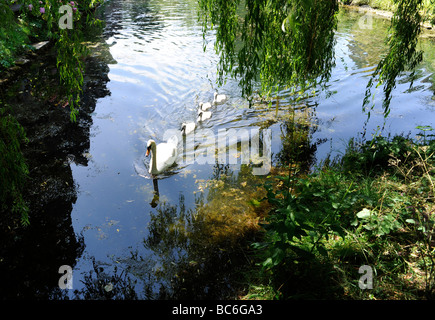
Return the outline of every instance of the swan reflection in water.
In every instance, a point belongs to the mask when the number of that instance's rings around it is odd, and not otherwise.
[[[152,178],[153,184],[153,197],[151,202],[150,203],[151,207],[154,208],[158,205],[159,201],[159,195],[160,197],[158,183],[159,178],[150,174],[149,173],[147,167],[143,161],[139,162],[139,161],[134,164],[136,173],[147,180],[151,180]],[[162,178],[161,176],[160,179]]]
[[[154,196],[151,202],[150,203],[151,207],[154,208],[158,205],[159,200],[159,196],[158,181],[157,179],[153,178],[154,194]]]

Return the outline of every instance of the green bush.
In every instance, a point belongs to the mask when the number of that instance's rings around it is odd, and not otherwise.
[[[14,13],[10,10],[9,5],[1,1],[0,6],[0,17],[1,21],[0,26],[0,70],[8,68],[12,66],[18,54],[29,48],[28,43],[28,39],[26,34],[22,28],[20,27],[15,19]]]
[[[390,141],[388,137],[376,136],[371,140],[361,144],[357,144],[354,139],[350,139],[346,152],[339,162],[339,167],[341,167],[344,172],[349,173],[375,176],[389,170],[389,162],[392,156],[403,161],[406,156],[412,149],[412,141],[409,139],[402,136],[394,136]]]
[[[358,187],[341,173],[330,169],[325,169],[304,179],[298,178],[291,182],[287,177],[279,177],[292,191],[286,187],[275,191],[269,183],[265,185],[267,192],[267,201],[274,206],[264,227],[268,234],[268,251],[267,258],[263,264],[264,268],[274,267],[284,262],[289,251],[293,251],[292,258],[296,252],[302,260],[311,257],[316,253],[327,255],[324,241],[329,239],[330,235],[337,235],[344,236],[344,229],[350,226],[355,219],[355,208],[361,208],[365,205],[370,205],[377,201],[377,195],[372,193],[370,188]]]
[[[351,294],[353,298],[366,298],[358,288],[358,274],[351,274],[362,265],[376,266],[378,277],[385,281],[370,293],[382,297],[389,296],[383,291],[391,289],[391,295],[397,294],[393,287],[405,287],[404,281],[414,269],[408,267],[415,264],[422,271],[418,281],[426,286],[424,295],[431,297],[435,288],[435,261],[432,257],[433,248],[432,237],[435,225],[434,220],[430,215],[435,186],[433,181],[435,145],[434,140],[428,140],[426,132],[434,129],[429,128],[420,134],[424,139],[414,140],[399,135],[392,138],[376,137],[367,143],[357,144],[352,140],[343,157],[303,177],[278,177],[279,183],[269,182],[264,185],[268,195],[264,198],[272,207],[264,223],[265,235],[263,240],[254,244],[260,257],[260,264],[278,297],[287,299],[302,295],[314,298],[312,293],[322,291],[321,298],[337,297],[337,286]],[[303,289],[307,281],[313,286]],[[400,295],[409,296],[407,292],[401,291]]]

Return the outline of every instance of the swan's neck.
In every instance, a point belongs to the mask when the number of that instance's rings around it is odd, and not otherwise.
[[[151,174],[155,174],[158,173],[156,159],[156,147],[154,143],[151,147],[151,165],[150,172]]]

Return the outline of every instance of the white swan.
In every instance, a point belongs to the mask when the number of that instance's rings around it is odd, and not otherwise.
[[[212,107],[212,104],[210,102],[206,102],[206,103],[201,102],[199,105],[201,110],[204,111],[206,111]]]
[[[166,143],[161,143],[157,145],[154,140],[150,139],[147,144],[147,148],[146,157],[151,153],[151,159],[149,173],[153,175],[156,175],[163,172],[171,166],[175,161],[177,154],[177,149],[178,139],[176,136],[172,136]]]
[[[215,91],[214,96],[213,105],[217,105],[225,103],[228,99],[228,96],[224,94],[219,94],[216,92]]]
[[[198,115],[197,122],[200,122],[210,118],[211,116],[211,112],[209,111],[205,111],[199,110]]]
[[[183,123],[181,129],[182,133],[185,135],[187,135],[194,131],[196,126],[195,122],[189,122],[187,123]]]

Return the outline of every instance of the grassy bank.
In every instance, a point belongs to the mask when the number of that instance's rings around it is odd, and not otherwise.
[[[363,6],[367,6],[374,9],[378,10],[382,10],[392,12],[396,11],[396,6],[393,0],[341,0],[341,3],[345,5],[357,6],[358,7]],[[433,7],[430,2],[430,0],[423,0],[423,6],[421,14],[423,15],[423,21],[426,23],[432,22],[434,16],[433,11]]]
[[[301,298],[320,299],[434,299],[435,261],[433,255],[435,249],[434,232],[434,163],[435,141],[430,139],[430,128],[424,127],[419,140],[401,136],[389,138],[379,136],[368,142],[362,144],[351,141],[343,157],[327,162],[314,173],[275,177],[281,182],[265,184],[267,195],[263,200],[273,206],[269,212],[264,225],[266,231],[264,239],[254,244],[259,268],[247,273],[251,284],[250,290],[242,299],[296,299]],[[372,281],[363,277],[369,270],[372,274]]]
[[[362,5],[370,6],[371,8],[383,10],[393,10],[394,8],[394,2],[391,0],[343,0],[342,2],[347,5],[364,6]]]

